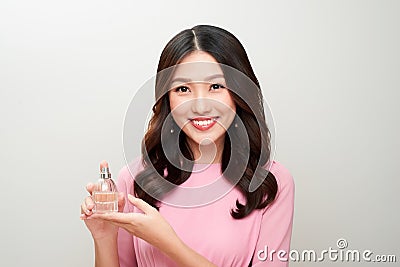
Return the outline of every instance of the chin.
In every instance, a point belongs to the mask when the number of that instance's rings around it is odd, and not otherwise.
[[[212,144],[216,145],[223,140],[221,140],[221,137],[223,136],[206,136],[202,137],[196,136],[195,138],[191,138],[196,144],[201,145],[212,145]]]
[[[206,139],[199,140],[199,142],[195,142],[202,145],[208,145],[215,144],[215,140],[208,138],[204,138]]]

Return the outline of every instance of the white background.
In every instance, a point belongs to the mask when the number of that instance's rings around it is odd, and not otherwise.
[[[84,187],[86,183],[97,179],[99,161],[107,159],[115,176],[125,164],[122,142],[124,115],[137,89],[154,75],[161,51],[168,40],[180,31],[198,24],[211,24],[225,28],[235,34],[245,46],[275,119],[277,160],[286,166],[294,176],[296,187],[295,215],[291,249],[335,249],[337,238],[346,238],[350,249],[370,249],[376,254],[396,254],[399,262],[400,252],[397,240],[400,236],[398,167],[400,142],[399,111],[399,72],[400,68],[399,1],[344,0],[318,1],[160,1],[81,1],[20,1],[3,0],[0,4],[0,147],[1,177],[0,266],[92,266],[93,250],[91,236],[79,219],[79,205],[86,194]],[[354,263],[328,262],[320,263],[291,263],[292,266],[356,265]],[[140,134],[132,137],[137,143],[138,155],[141,138]]]

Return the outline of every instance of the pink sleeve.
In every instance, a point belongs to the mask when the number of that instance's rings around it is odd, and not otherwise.
[[[119,257],[120,267],[137,267],[136,256],[135,254],[132,235],[125,230],[120,227],[118,234],[118,251]],[[124,167],[120,172],[118,176],[117,185],[118,191],[125,193],[125,199],[127,202],[127,197],[128,193],[133,195],[133,179],[127,167]],[[123,212],[127,213],[132,211],[129,210],[129,206],[126,201]]]
[[[292,229],[294,204],[294,186],[293,177],[285,167],[278,162],[274,162],[270,170],[274,175],[278,184],[278,192],[275,201],[263,212],[262,223],[259,236],[253,258],[253,266],[262,267],[260,266],[273,267],[285,267],[289,265],[289,254]]]

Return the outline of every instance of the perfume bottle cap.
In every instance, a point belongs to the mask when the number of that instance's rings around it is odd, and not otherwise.
[[[109,167],[107,161],[103,160],[100,164],[100,178],[105,179],[111,178],[111,174],[109,170]]]

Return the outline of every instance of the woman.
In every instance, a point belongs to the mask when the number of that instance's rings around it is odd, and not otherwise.
[[[270,134],[265,120],[261,89],[242,45],[231,33],[214,26],[200,25],[179,33],[164,47],[158,66],[155,90],[156,102],[153,107],[153,114],[142,144],[142,156],[121,170],[118,179],[120,213],[92,214],[94,205],[90,196],[81,205],[81,216],[94,238],[96,266],[247,266],[287,266],[292,226],[294,187],[292,177],[283,165],[270,159]],[[94,185],[89,184],[86,189],[91,193]]]

